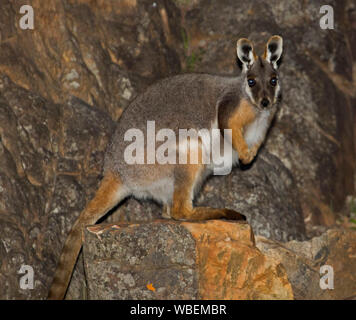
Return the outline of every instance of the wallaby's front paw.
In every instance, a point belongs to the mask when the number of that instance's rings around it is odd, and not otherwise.
[[[251,152],[253,155],[253,157],[255,157],[258,151],[259,147],[259,145],[255,145],[251,148]]]
[[[256,154],[256,153],[249,149],[248,148],[247,152],[240,154],[239,157],[242,163],[245,164],[249,164],[254,158]]]
[[[224,215],[226,219],[233,220],[241,220],[246,221],[246,217],[243,215],[233,210],[229,209],[224,209]]]

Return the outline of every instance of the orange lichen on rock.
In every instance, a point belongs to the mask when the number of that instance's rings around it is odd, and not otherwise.
[[[245,223],[239,223],[220,220],[212,220],[200,223],[193,223],[185,222],[181,224],[189,230],[196,242],[196,265],[197,265],[199,293],[201,299],[293,299],[293,294],[292,289],[283,266],[277,260],[269,258],[264,255],[255,247],[253,234],[250,226]]]

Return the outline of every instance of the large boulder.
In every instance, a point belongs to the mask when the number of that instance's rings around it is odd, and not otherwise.
[[[356,285],[356,231],[337,228],[331,229],[319,236],[307,241],[291,241],[282,243],[259,236],[255,239],[249,224],[230,221],[214,220],[203,222],[178,222],[158,220],[153,222],[137,223],[122,223],[87,227],[84,234],[84,260],[87,288],[82,288],[86,298],[91,299],[258,299],[338,299],[355,299]]]
[[[171,220],[158,220],[148,223],[124,223],[112,225],[102,225],[85,228],[84,261],[87,279],[89,299],[168,299],[172,300],[187,299],[293,299],[293,293],[283,266],[277,261],[264,255],[255,247],[254,238],[251,228],[248,224],[217,220],[202,222],[175,222]]]

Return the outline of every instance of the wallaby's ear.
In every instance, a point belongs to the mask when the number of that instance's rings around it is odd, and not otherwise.
[[[277,63],[278,61],[281,57],[283,50],[283,38],[277,35],[273,35],[275,36],[270,37],[265,47],[264,58],[266,60],[272,64],[275,69],[279,68]]]
[[[254,51],[253,45],[251,41],[245,38],[242,38],[237,41],[237,56],[238,58],[242,63],[244,69],[247,69],[256,61],[257,57]]]

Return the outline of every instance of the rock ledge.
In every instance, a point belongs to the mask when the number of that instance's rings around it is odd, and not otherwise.
[[[85,229],[84,262],[87,279],[89,299],[254,299],[293,299],[293,293],[284,268],[278,260],[263,254],[257,249],[251,227],[247,224],[223,220],[213,220],[201,222],[180,222],[168,220],[157,220],[147,223],[125,223],[89,226]]]

